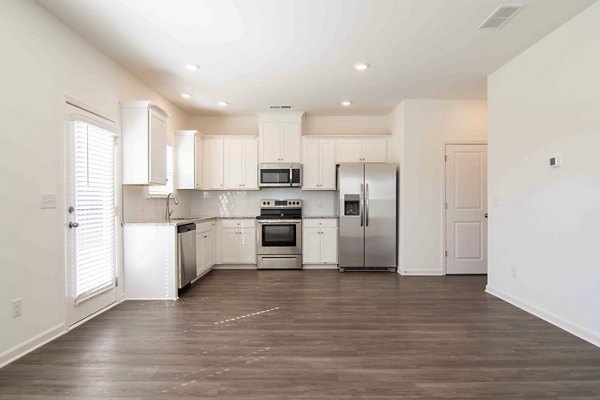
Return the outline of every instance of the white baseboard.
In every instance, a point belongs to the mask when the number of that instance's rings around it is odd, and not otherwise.
[[[214,270],[256,270],[257,268],[256,264],[221,264],[219,265],[215,265],[211,268]]]
[[[600,348],[600,335],[590,331],[576,324],[574,324],[551,312],[543,310],[524,301],[518,299],[502,291],[487,285],[485,291],[490,294],[513,305],[566,331]]]
[[[179,299],[177,298],[162,298],[144,297],[132,298],[134,297],[130,298],[128,298],[124,301],[175,301]]]
[[[336,264],[305,264],[301,267],[305,270],[336,270],[338,269],[338,265]]]
[[[0,355],[0,368],[1,368],[18,359],[66,333],[67,331],[64,323],[60,323],[24,342],[7,350]]]
[[[420,270],[417,269],[413,270],[407,269],[403,269],[399,267],[397,271],[400,275],[407,276],[444,276],[443,272],[437,269],[425,270],[426,269]]]

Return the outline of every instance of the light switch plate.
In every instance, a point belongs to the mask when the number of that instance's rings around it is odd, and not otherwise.
[[[41,209],[51,209],[56,208],[56,194],[54,193],[41,193],[40,206]]]

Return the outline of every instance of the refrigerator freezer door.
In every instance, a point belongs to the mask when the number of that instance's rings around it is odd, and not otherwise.
[[[397,205],[396,199],[397,189],[396,166],[388,164],[365,164],[365,267],[382,267],[393,268],[397,267],[397,245],[396,241],[397,225],[396,221]]]
[[[340,268],[349,267],[362,267],[364,264],[364,228],[361,223],[363,219],[364,205],[362,187],[364,187],[364,164],[341,164],[338,170],[339,198],[339,208],[340,212],[339,219],[339,264]]]

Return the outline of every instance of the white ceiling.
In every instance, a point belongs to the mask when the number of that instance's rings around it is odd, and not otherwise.
[[[527,6],[501,30],[476,30],[481,22],[504,1],[498,0],[76,0],[36,0],[44,7],[96,46],[160,93],[193,115],[244,115],[266,110],[269,104],[290,104],[313,115],[386,114],[405,98],[486,98],[486,76],[595,1],[591,0],[517,0]],[[372,65],[367,71],[357,72],[351,66],[362,60]],[[199,64],[199,70],[192,73],[183,67],[190,63]],[[179,96],[185,91],[194,96],[186,101]],[[341,107],[340,102],[347,99],[354,103],[349,107]],[[217,101],[228,101],[229,107],[219,107]]]

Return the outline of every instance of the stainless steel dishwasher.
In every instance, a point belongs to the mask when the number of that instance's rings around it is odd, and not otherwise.
[[[178,261],[179,281],[179,289],[183,288],[197,277],[196,260],[196,223],[181,224],[177,228]]]

